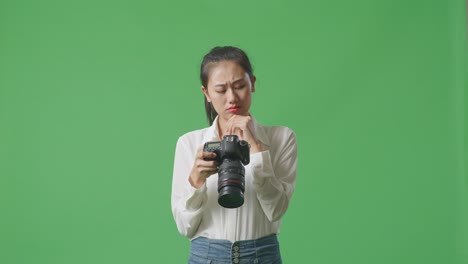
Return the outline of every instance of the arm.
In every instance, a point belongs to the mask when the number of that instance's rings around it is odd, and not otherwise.
[[[296,180],[297,156],[297,152],[296,137],[292,130],[288,129],[273,137],[272,144],[279,144],[272,149],[264,151],[251,155],[251,167],[253,176],[253,180],[258,199],[264,212],[270,221],[277,221],[283,216],[287,209],[293,192]],[[272,160],[273,150],[275,152],[275,160]]]
[[[189,238],[194,236],[198,228],[202,218],[204,206],[207,200],[207,192],[206,183],[197,189],[189,183],[189,178],[195,158],[195,149],[194,151],[182,136],[178,141],[176,147],[174,163],[171,202],[172,212],[179,232],[183,235]]]

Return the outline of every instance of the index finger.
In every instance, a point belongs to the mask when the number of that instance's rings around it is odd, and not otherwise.
[[[199,158],[203,158],[203,150],[204,146],[202,146],[204,145],[200,146],[197,148],[196,157]]]
[[[215,158],[216,157],[216,153],[214,152],[202,152],[202,156],[204,159],[208,159],[206,158],[210,159],[210,160]]]

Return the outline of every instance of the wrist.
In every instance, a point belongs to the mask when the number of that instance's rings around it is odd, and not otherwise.
[[[193,174],[191,174],[189,178],[189,182],[194,188],[199,189],[201,187],[202,187],[206,180],[206,178],[199,176],[197,176]]]
[[[259,142],[254,142],[254,144],[251,144],[250,147],[250,152],[251,154],[263,151],[263,148],[261,143]]]

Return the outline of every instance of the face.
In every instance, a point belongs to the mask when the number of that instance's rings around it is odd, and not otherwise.
[[[255,90],[254,84],[255,82],[255,76],[251,79],[248,74],[244,71],[242,67],[235,62],[231,61],[221,61],[211,66],[207,86],[201,88],[206,97],[208,102],[211,102],[220,119],[221,118],[227,120],[234,115],[249,115],[249,110],[251,103],[251,95]]]

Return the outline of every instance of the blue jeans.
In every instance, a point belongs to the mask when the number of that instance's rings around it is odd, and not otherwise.
[[[209,239],[205,237],[200,237],[192,240],[190,253],[189,264],[249,264],[253,263],[258,264],[280,264],[282,263],[279,246],[276,234],[274,234],[254,240],[248,240],[238,241],[233,243],[227,240]]]

